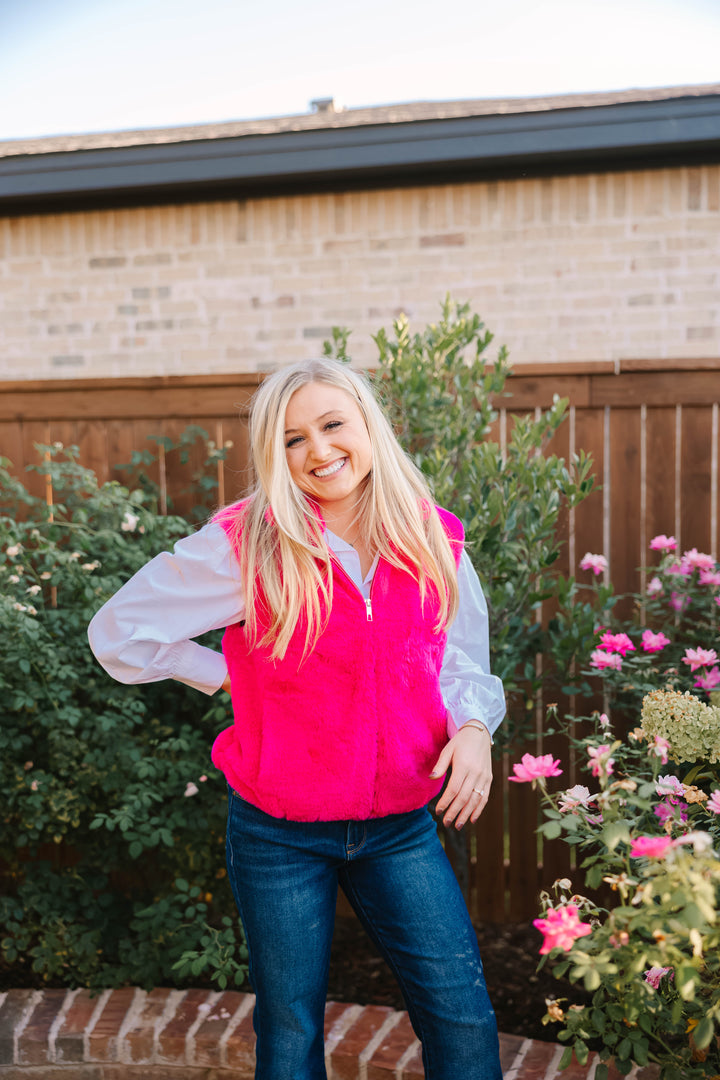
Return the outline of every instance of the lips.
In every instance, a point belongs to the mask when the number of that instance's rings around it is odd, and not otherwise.
[[[312,469],[313,475],[319,478],[327,478],[339,472],[345,465],[348,459],[345,457],[327,466],[320,469]]]

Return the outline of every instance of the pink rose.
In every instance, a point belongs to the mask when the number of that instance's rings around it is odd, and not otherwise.
[[[688,551],[684,552],[681,561],[681,572],[688,576],[695,570],[707,570],[711,571],[715,569],[715,560],[712,555],[701,553],[695,548]]]
[[[672,968],[668,967],[654,966],[645,972],[644,976],[645,980],[652,988],[657,990],[662,979],[665,975],[669,975],[671,981],[674,977],[674,972]]]
[[[669,601],[670,605],[676,612],[681,613],[690,605],[690,598],[687,596],[673,590]]]
[[[628,651],[635,651],[635,646],[627,634],[622,632],[614,634],[606,632],[601,635],[601,640],[598,647],[609,652],[619,652],[623,658]]]
[[[652,744],[648,748],[648,754],[653,754],[660,758],[662,764],[666,764],[668,760],[670,744],[667,740],[660,736],[654,735]]]
[[[660,858],[667,854],[668,850],[673,846],[673,841],[669,837],[649,836],[642,836],[632,840],[631,844],[630,857],[635,858],[647,857],[650,858]]]
[[[694,687],[710,691],[716,688],[720,682],[720,667],[715,666],[701,676],[694,682]]]
[[[715,649],[704,649],[699,647],[696,649],[686,648],[684,657],[682,662],[690,666],[691,673],[702,667],[707,667],[716,663],[718,659]]]
[[[610,776],[614,770],[614,759],[609,757],[610,745],[603,744],[597,747],[588,747],[588,753],[590,760],[590,767],[592,774],[596,778],[602,776]]]
[[[720,586],[720,571],[705,569],[701,569],[699,575],[699,583],[705,585]]]
[[[649,582],[646,591],[648,596],[659,595],[663,593],[663,585],[661,579],[655,575]]]
[[[600,670],[609,668],[620,671],[622,667],[622,656],[618,653],[606,652],[596,648],[591,655],[590,666]]]
[[[652,539],[649,546],[651,550],[674,551],[677,547],[677,543],[675,537],[671,536],[669,537],[664,534],[659,534]]]
[[[670,639],[661,632],[655,633],[648,629],[643,632],[641,640],[642,649],[646,652],[654,653],[660,651],[670,643]]]
[[[535,757],[527,752],[522,758],[522,763],[513,763],[513,769],[515,776],[508,778],[513,782],[529,782],[541,778],[561,775],[560,760],[554,760],[550,754]]]
[[[591,570],[597,576],[608,569],[608,564],[607,559],[602,555],[587,552],[580,561],[579,565],[581,570]]]
[[[575,939],[592,933],[592,928],[590,924],[581,922],[579,916],[579,910],[576,905],[570,904],[555,909],[549,908],[546,913],[546,917],[533,920],[533,925],[543,933],[544,937],[543,944],[539,951],[541,955],[549,953],[553,948],[559,947],[566,951],[570,950]]]
[[[706,804],[707,809],[716,814],[720,815],[720,789],[715,789],[711,794]]]

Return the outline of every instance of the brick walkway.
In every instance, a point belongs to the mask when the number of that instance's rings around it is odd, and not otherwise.
[[[91,997],[87,990],[13,990],[0,994],[0,1074],[4,1080],[237,1080],[252,1080],[254,1067],[254,1039],[252,1024],[253,995],[229,991],[155,989],[150,992],[126,987]],[[329,1002],[326,1011],[326,1058],[329,1080],[422,1080],[421,1051],[406,1014],[386,1007]],[[575,1064],[562,1073],[557,1072],[562,1046],[509,1035],[500,1035],[504,1080],[592,1080],[595,1069],[594,1055],[584,1068]],[[657,1072],[645,1068],[629,1074],[636,1080],[653,1080]],[[621,1078],[611,1069],[611,1080]]]

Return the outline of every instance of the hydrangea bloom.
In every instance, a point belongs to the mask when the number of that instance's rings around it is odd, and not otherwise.
[[[603,632],[598,648],[610,652],[619,652],[623,658],[628,651],[635,651],[635,646],[629,636],[623,632],[615,633]]]
[[[651,739],[657,734],[669,741],[669,750],[674,760],[686,762],[701,760],[713,764],[720,763],[720,708],[706,704],[690,692],[655,690],[643,699],[641,728],[647,738]]]
[[[699,647],[695,649],[690,648],[686,648],[683,663],[689,665],[692,672],[696,671],[699,667],[706,667],[716,663],[718,659],[715,649],[704,649]]]
[[[646,652],[654,653],[660,651],[670,643],[670,639],[662,632],[655,633],[647,628],[642,635],[641,641],[642,649]]]
[[[590,666],[600,670],[608,668],[616,670],[621,670],[622,666],[622,657],[619,653],[607,652],[600,649],[595,649],[591,654]]]
[[[554,760],[550,754],[535,757],[527,752],[523,755],[521,763],[513,763],[513,769],[515,776],[508,778],[515,782],[529,782],[540,778],[561,775],[560,760]]]
[[[674,551],[677,547],[676,537],[660,534],[651,539],[649,546],[651,550]]]
[[[570,950],[575,940],[592,932],[591,924],[581,922],[578,907],[573,904],[568,904],[555,909],[549,908],[546,913],[546,917],[533,920],[533,925],[544,934],[544,942],[539,951],[541,955],[549,953],[553,948],[559,947],[566,951]]]
[[[581,570],[591,570],[597,576],[608,569],[608,564],[607,560],[603,555],[595,554],[588,552],[582,558],[579,565]]]
[[[641,836],[631,841],[630,857],[635,858],[645,857],[654,858],[660,858],[664,856],[673,845],[674,841],[670,837],[650,836]]]

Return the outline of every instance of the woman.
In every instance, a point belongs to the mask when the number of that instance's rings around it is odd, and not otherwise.
[[[501,1077],[496,1027],[467,910],[427,809],[450,774],[436,811],[457,828],[480,817],[490,791],[492,732],[505,714],[502,686],[488,671],[487,613],[479,584],[462,546],[462,525],[453,515],[433,505],[426,483],[399,446],[364,377],[334,360],[312,360],[278,371],[264,381],[251,404],[250,439],[256,484],[250,497],[219,512],[207,526],[146,565],[95,617],[89,629],[92,650],[111,675],[127,683],[174,678],[211,694],[221,687],[231,693],[235,724],[218,735],[211,757],[229,783],[228,872],[248,943],[251,982],[256,994],[257,1080],[320,1080],[325,1077],[322,1026],[338,884],[395,972],[422,1047],[427,1080],[496,1080]],[[194,636],[224,625],[223,657],[194,643]]]

